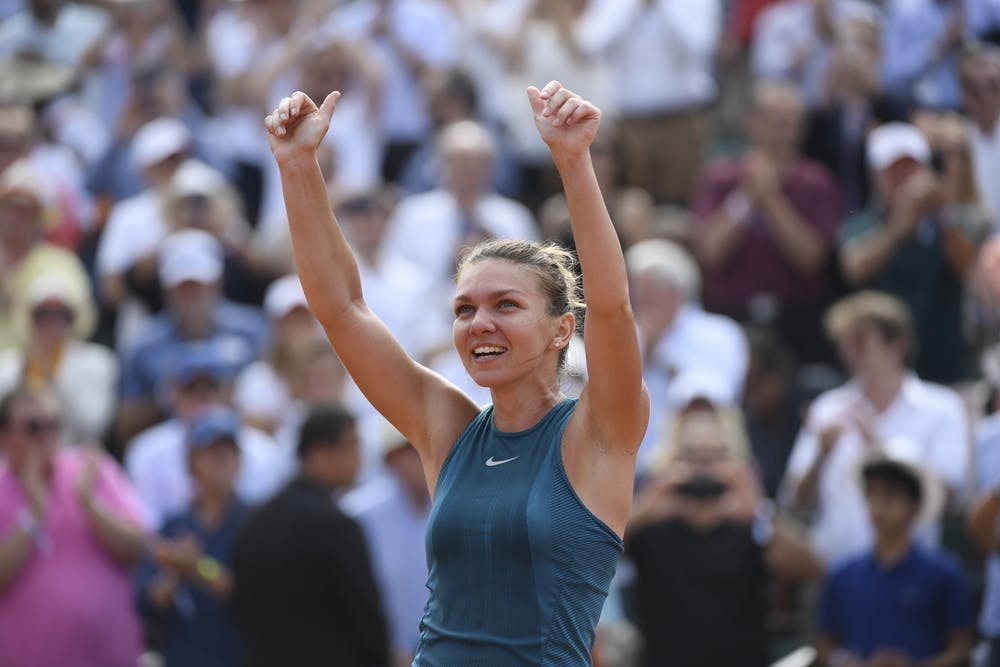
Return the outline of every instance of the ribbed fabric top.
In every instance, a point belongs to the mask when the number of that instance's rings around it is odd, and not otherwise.
[[[494,427],[492,406],[479,414],[463,432],[443,465],[436,488],[426,536],[429,598],[421,625],[421,644],[413,665],[420,667],[491,667],[544,666],[572,667],[590,665],[595,629],[622,547],[620,537],[587,509],[571,487],[563,466],[560,445],[565,426],[576,406],[576,399],[565,399],[554,407],[539,423],[526,430],[507,434]]]

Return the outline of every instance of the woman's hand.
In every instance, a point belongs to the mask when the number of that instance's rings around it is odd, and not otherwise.
[[[279,162],[303,155],[313,155],[327,132],[337,102],[340,96],[338,90],[330,93],[319,107],[303,92],[294,92],[291,97],[283,98],[277,108],[265,118],[264,122],[270,148],[275,158]]]
[[[565,88],[557,81],[551,81],[540,91],[533,86],[528,88],[528,95],[531,105],[537,130],[555,158],[563,156],[570,157],[585,153],[589,148],[596,135],[600,124],[601,112],[597,107]]]

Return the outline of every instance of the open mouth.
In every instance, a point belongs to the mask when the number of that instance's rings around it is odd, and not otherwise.
[[[506,348],[495,346],[481,346],[473,349],[473,355],[476,360],[494,358],[506,352]]]

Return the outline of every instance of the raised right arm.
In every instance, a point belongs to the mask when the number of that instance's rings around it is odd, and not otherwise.
[[[357,263],[328,202],[327,190],[315,152],[328,128],[339,93],[332,92],[320,107],[299,91],[283,101],[265,120],[269,143],[279,169],[296,264],[307,301],[349,373],[369,401],[415,446],[422,458],[431,489],[436,481],[436,473],[457,437],[480,408],[457,388],[411,359],[390,332],[365,303]]]

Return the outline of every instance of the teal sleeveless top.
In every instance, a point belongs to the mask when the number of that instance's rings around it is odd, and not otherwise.
[[[623,546],[620,537],[587,509],[571,487],[563,465],[560,444],[565,427],[576,406],[576,399],[566,399],[555,406],[539,423],[522,432],[500,432],[493,424],[493,407],[486,408],[464,430],[441,468],[426,534],[429,597],[421,623],[421,640],[414,667],[501,667],[538,666],[571,667],[590,665],[595,629]]]

